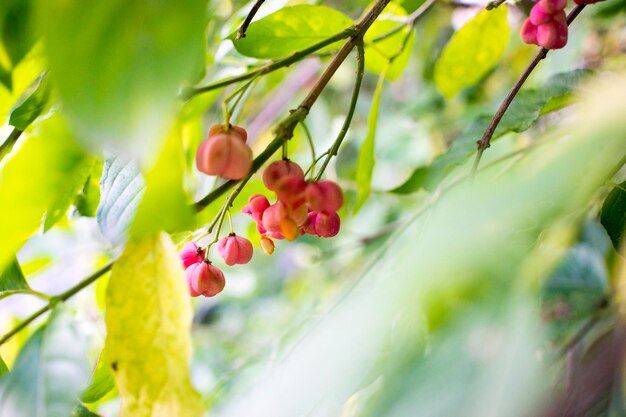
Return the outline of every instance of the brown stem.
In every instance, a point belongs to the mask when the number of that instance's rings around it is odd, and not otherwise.
[[[246,17],[244,21],[238,31],[236,36],[236,40],[246,37],[246,31],[252,20],[261,6],[265,0],[257,0]]]
[[[308,94],[296,109],[280,123],[275,130],[275,137],[261,154],[254,159],[252,167],[248,175],[244,178],[232,197],[226,204],[230,204],[239,193],[247,181],[262,167],[283,144],[293,136],[293,132],[298,123],[305,119],[310,109],[339,67],[345,60],[351,51],[358,43],[362,42],[363,36],[391,0],[378,0],[358,24],[354,28],[354,32],[338,52]],[[241,180],[229,180],[192,205],[197,212],[202,210],[237,184]]]
[[[490,147],[490,142],[497,127],[505,113],[522,86],[539,63],[542,60],[546,57],[549,49],[541,48],[528,66],[515,83],[501,104],[491,121],[488,127],[482,137],[477,143],[477,153],[471,173],[475,173],[484,150]],[[578,5],[567,15],[567,20],[568,26],[580,13],[586,5]]]

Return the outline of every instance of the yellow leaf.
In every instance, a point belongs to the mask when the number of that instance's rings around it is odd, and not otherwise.
[[[113,268],[107,292],[106,317],[107,332],[106,349],[109,362],[113,369],[122,404],[121,417],[184,417],[201,416],[203,409],[201,399],[191,385],[188,366],[190,351],[190,331],[192,315],[189,296],[183,271],[174,246],[167,234],[161,234],[130,243]]]

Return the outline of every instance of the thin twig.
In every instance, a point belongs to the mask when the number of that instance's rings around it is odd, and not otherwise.
[[[376,43],[388,38],[394,35],[408,26],[413,27],[418,19],[435,3],[435,0],[426,0],[421,6],[412,13],[406,17],[405,22],[401,24],[393,29],[371,40],[372,43]]]
[[[501,104],[491,121],[488,127],[482,137],[477,143],[477,152],[472,169],[473,175],[476,171],[484,151],[490,147],[490,142],[497,127],[505,113],[522,86],[541,60],[545,58],[549,50],[542,47],[537,53],[529,65],[520,76]],[[580,13],[586,5],[578,5],[567,15],[567,20],[568,26]]]
[[[288,57],[273,61],[267,64],[253,70],[240,75],[219,80],[201,87],[190,88],[182,93],[182,99],[188,100],[196,95],[217,89],[261,75],[267,74],[284,67],[288,67],[292,64],[297,62],[319,50],[327,46],[355,35],[357,31],[356,27],[352,27],[344,30],[309,47],[303,50],[294,53]]]
[[[493,0],[488,3],[485,8],[487,10],[492,10],[498,7],[507,1],[505,0]]]
[[[356,107],[364,74],[364,67],[365,57],[363,44],[359,43],[357,46],[357,69],[355,81],[348,112],[338,135],[328,151],[325,159],[315,179],[319,180],[323,174],[333,156],[337,155],[339,148],[349,129]]]
[[[58,302],[65,301],[98,279],[112,268],[114,261],[113,260],[92,274],[81,281],[75,286],[56,296],[53,296],[46,305],[32,314],[3,336],[0,340],[0,345],[6,343],[9,339],[29,325],[32,322],[40,316],[53,308]]]
[[[238,40],[246,36],[246,31],[252,20],[261,6],[265,0],[257,0],[253,6],[240,27],[238,31],[235,39]]]
[[[378,0],[358,24],[353,29],[353,34],[343,45],[308,94],[296,109],[280,123],[275,130],[275,137],[268,145],[265,150],[254,159],[250,172],[241,182],[232,199],[238,195],[244,185],[277,150],[288,140],[293,136],[293,132],[297,124],[304,119],[315,102],[339,67],[345,60],[353,48],[362,42],[363,35],[391,0]],[[197,212],[202,210],[237,184],[239,180],[229,180],[192,205]]]

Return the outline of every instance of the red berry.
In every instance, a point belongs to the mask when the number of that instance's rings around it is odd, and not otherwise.
[[[193,242],[187,242],[183,247],[179,253],[179,256],[183,264],[184,268],[186,268],[195,263],[202,262],[204,258],[205,253],[204,249],[200,248]]]
[[[207,297],[211,297],[221,292],[225,286],[225,279],[221,270],[211,264],[207,260],[190,265],[185,271],[186,276],[188,281],[189,289],[191,296],[196,297],[200,295]]]
[[[291,175],[297,176],[304,179],[304,173],[302,169],[298,164],[288,160],[284,159],[272,163],[264,170],[263,177],[263,182],[266,188],[275,192],[275,186],[277,181],[286,176]]]
[[[253,253],[253,248],[251,242],[245,238],[231,234],[220,239],[217,244],[217,251],[225,261],[227,265],[242,264],[246,264],[251,260]]]
[[[306,188],[305,194],[307,202],[312,210],[315,211],[335,212],[339,210],[343,203],[343,194],[341,189],[335,182],[326,180],[315,183],[309,183]]]

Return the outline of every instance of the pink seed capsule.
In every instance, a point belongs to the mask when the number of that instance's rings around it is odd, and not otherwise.
[[[556,12],[561,11],[565,8],[567,4],[567,0],[539,0],[538,4],[541,9],[547,13],[552,14]]]
[[[528,18],[523,24],[521,30],[521,37],[523,42],[529,44],[533,44],[537,45],[537,26],[532,23]]]
[[[266,188],[270,190],[275,191],[276,182],[282,178],[289,175],[293,175],[304,179],[304,173],[301,167],[297,163],[284,159],[272,163],[263,171],[263,182]]]
[[[263,228],[270,232],[280,232],[280,227],[282,220],[286,218],[288,214],[285,205],[280,201],[270,206],[270,207],[265,210],[263,214],[262,221]]]
[[[201,262],[204,260],[205,250],[199,247],[193,242],[187,242],[183,247],[179,253],[179,256],[183,264],[184,268],[186,268],[195,263]]]
[[[543,10],[539,3],[537,3],[532,8],[530,13],[529,20],[535,25],[539,25],[547,23],[552,19],[551,14]]]
[[[256,222],[260,222],[262,218],[263,212],[271,205],[267,198],[263,195],[259,194],[255,194],[248,198],[248,203],[242,210],[242,212],[249,215]]]
[[[312,210],[320,212],[335,212],[339,210],[343,203],[343,194],[341,188],[335,182],[326,180],[315,183],[309,183],[306,188],[305,194],[306,200]]]
[[[333,236],[337,235],[340,229],[340,219],[337,213],[330,213],[322,212],[318,213],[315,219],[315,231],[318,236],[326,238],[335,237]]]
[[[305,204],[302,204],[296,208],[292,208],[288,210],[288,217],[299,227],[303,226],[306,222],[308,214],[310,210],[306,206]]]
[[[199,146],[196,155],[196,165],[199,171],[209,175],[217,175],[224,178],[235,179],[240,179],[247,175],[250,170],[252,163],[252,151],[241,139],[237,134],[228,134],[222,133],[205,139]]]
[[[296,208],[305,203],[305,192],[307,184],[303,177],[296,175],[288,175],[276,181],[274,190],[276,193],[279,200],[291,208]]]
[[[562,48],[566,45],[568,32],[566,24],[556,21],[552,21],[549,23],[538,26],[537,31],[537,40],[539,45],[547,49],[558,49]]]
[[[251,260],[253,253],[253,248],[251,242],[247,239],[233,234],[231,234],[220,239],[217,243],[217,252],[225,261],[227,265],[231,266],[237,264],[246,264]]]
[[[247,131],[243,128],[239,126],[231,124],[229,127],[228,132],[225,131],[225,126],[222,124],[213,124],[209,130],[209,137],[217,135],[223,133],[228,133],[232,131],[238,135],[241,140],[245,143],[247,140]]]
[[[200,295],[207,297],[211,297],[221,292],[225,286],[225,278],[221,270],[214,266],[208,261],[201,262],[190,265],[185,271],[188,282],[190,294],[191,296],[196,297]]]

